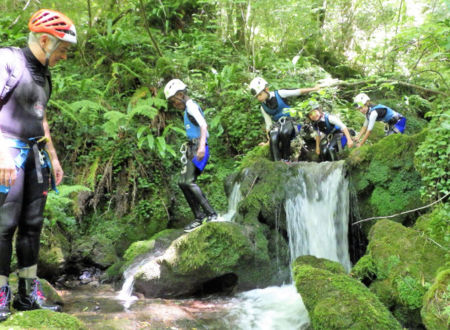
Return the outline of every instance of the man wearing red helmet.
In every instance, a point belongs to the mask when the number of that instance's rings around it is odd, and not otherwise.
[[[60,306],[47,303],[37,276],[37,267],[40,237],[43,221],[43,213],[50,182],[55,189],[63,177],[63,172],[53,145],[45,111],[52,90],[51,77],[48,68],[53,66],[60,60],[66,60],[69,46],[76,43],[76,30],[70,19],[57,11],[42,9],[33,15],[28,24],[30,31],[28,46],[22,49],[12,47],[0,49],[0,321],[5,320],[10,314],[11,291],[8,284],[12,251],[12,238],[17,228],[16,249],[19,271],[19,287],[13,303],[14,308],[18,310],[45,309],[60,311]]]

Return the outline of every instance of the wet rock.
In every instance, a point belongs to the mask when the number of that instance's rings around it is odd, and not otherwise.
[[[367,253],[354,267],[351,272],[358,278],[365,281],[370,288],[393,313],[396,318],[406,327],[419,328],[423,326],[420,314],[423,304],[423,298],[428,286],[433,283],[436,275],[446,257],[446,250],[427,238],[423,232],[408,228],[398,223],[384,219],[378,221],[372,228],[369,235],[369,244],[367,248]]]
[[[221,292],[225,291],[230,292],[237,286],[239,290],[254,288],[258,286],[267,286],[272,281],[275,270],[270,261],[268,254],[268,243],[263,234],[252,228],[228,222],[206,223],[198,229],[175,240],[162,255],[156,258],[151,257],[139,267],[135,277],[135,290],[143,293],[147,297],[178,297]]]
[[[339,270],[340,265],[332,266],[333,261],[315,262],[311,261],[318,258],[310,257],[306,258],[300,257],[295,262],[293,266],[294,279],[297,290],[301,295],[304,303],[309,313],[311,324],[314,329],[384,329],[388,330],[395,329],[403,329],[395,318],[394,318],[386,307],[380,302],[376,296],[361,283]]]

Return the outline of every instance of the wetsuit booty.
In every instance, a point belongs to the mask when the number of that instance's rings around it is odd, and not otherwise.
[[[5,285],[5,286],[0,287],[0,322],[6,320],[11,314],[10,310],[11,292],[9,285]]]
[[[41,284],[38,279],[19,278],[18,294],[15,295],[13,303],[13,307],[19,311],[23,311],[39,309],[44,309],[53,311],[57,312],[61,312],[61,305],[53,305],[46,302],[46,298],[44,295]]]

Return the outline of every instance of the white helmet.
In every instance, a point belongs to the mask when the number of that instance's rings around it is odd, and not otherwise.
[[[188,88],[187,87],[181,80],[177,79],[171,79],[166,85],[164,89],[164,93],[167,100],[168,99],[176,94],[177,92],[186,90]]]
[[[256,96],[262,92],[268,85],[267,81],[260,77],[255,77],[250,83],[249,88],[252,95]]]
[[[354,99],[355,106],[359,107],[363,107],[370,99],[368,95],[364,93],[359,93]]]

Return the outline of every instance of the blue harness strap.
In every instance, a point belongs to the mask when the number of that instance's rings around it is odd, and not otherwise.
[[[57,193],[59,192],[56,186],[56,181],[52,171],[51,159],[48,153],[45,149],[39,149],[38,144],[43,140],[35,138],[30,138],[28,143],[19,139],[9,138],[5,138],[6,143],[9,148],[19,149],[20,153],[15,157],[14,162],[17,169],[24,168],[26,160],[30,151],[32,148],[35,155],[35,165],[39,183],[43,183],[42,168],[49,168],[51,173],[51,185],[53,190]],[[0,185],[0,193],[8,193],[10,188],[5,186]]]

